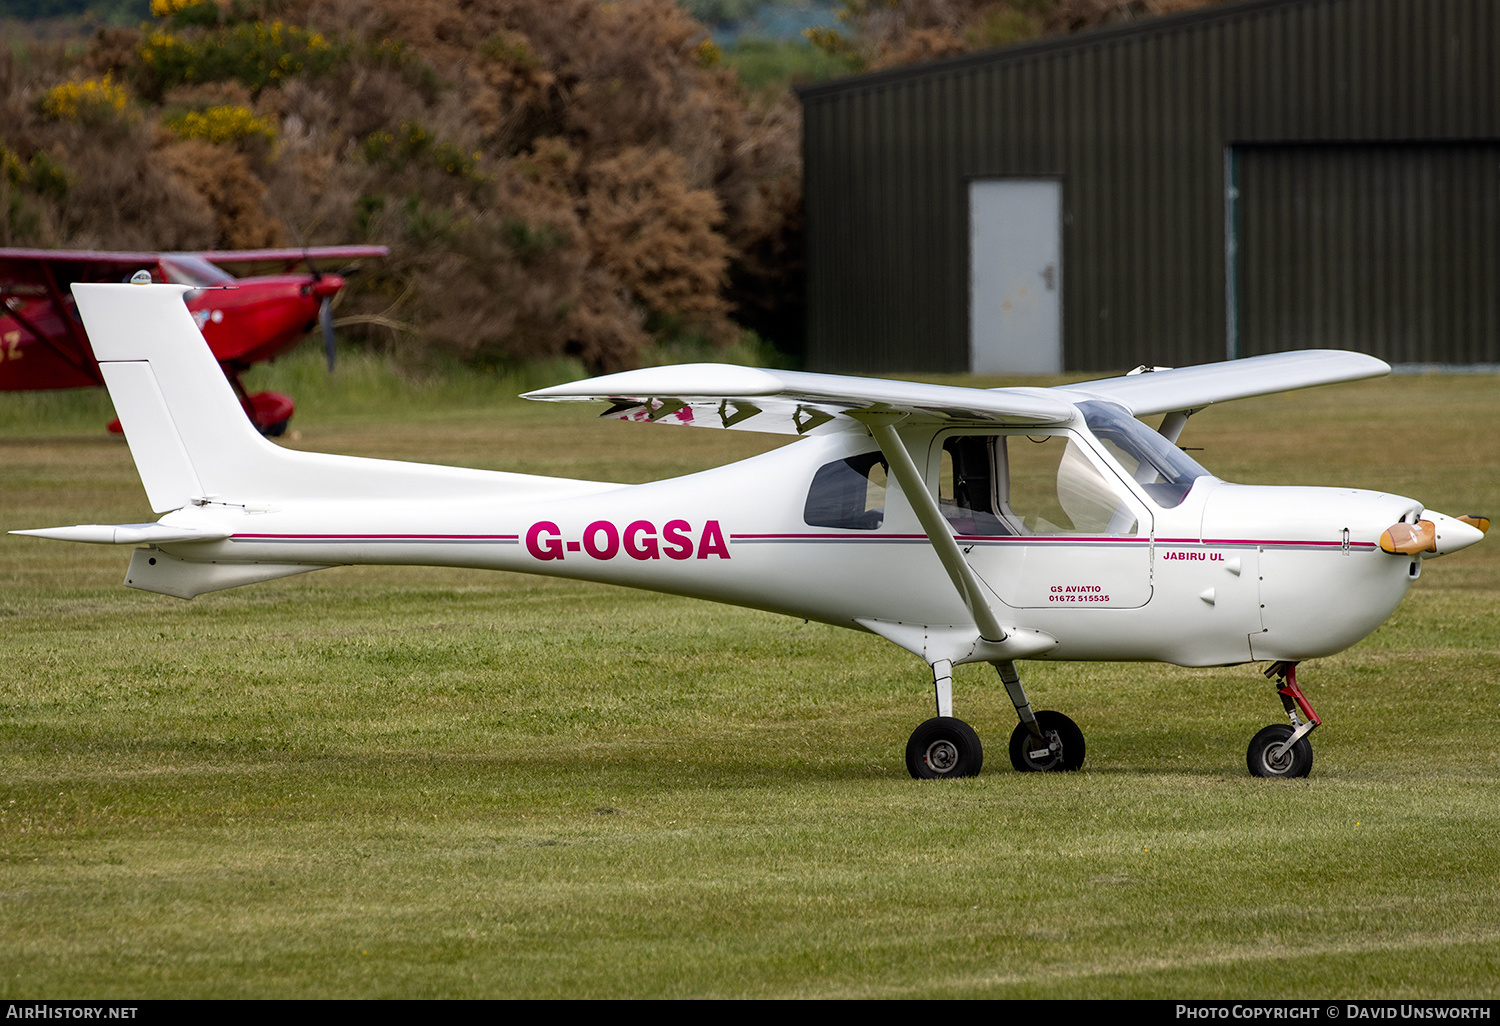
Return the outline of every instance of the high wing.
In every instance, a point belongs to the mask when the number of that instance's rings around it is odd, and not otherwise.
[[[853,414],[895,414],[915,421],[984,424],[1062,424],[1075,416],[1071,401],[1036,388],[986,390],[869,378],[775,370],[716,364],[689,364],[628,371],[527,392],[524,398],[549,401],[611,401],[602,418],[803,435],[866,428]]]
[[[34,295],[44,295],[49,281],[64,290],[75,281],[124,281],[138,269],[153,268],[162,257],[181,256],[196,257],[217,265],[280,263],[289,268],[312,259],[344,260],[387,256],[388,247],[371,245],[317,247],[219,251],[213,250],[180,252],[63,250],[0,248],[0,291],[9,293],[16,289]]]
[[[1167,369],[1044,388],[1017,387],[984,390],[881,379],[708,364],[693,364],[648,368],[586,379],[526,393],[525,398],[552,401],[607,401],[613,405],[600,416],[611,419],[792,434],[846,430],[860,426],[848,416],[863,411],[902,413],[915,420],[984,424],[1060,424],[1072,418],[1072,403],[1098,398],[1124,406],[1135,416],[1193,412],[1218,402],[1386,375],[1391,367],[1375,357],[1347,351],[1305,350],[1175,369]]]
[[[53,250],[0,248],[0,294],[49,295],[50,288],[63,290],[74,281],[123,281],[137,269],[155,267],[160,254],[155,252],[107,252],[83,250]]]
[[[1158,370],[1059,386],[1051,390],[1072,400],[1103,399],[1125,406],[1135,416],[1196,411],[1214,403],[1316,386],[1364,379],[1389,374],[1390,366],[1375,357],[1347,351],[1327,350],[1304,350],[1175,369]]]
[[[0,378],[0,388],[15,389],[84,387],[104,384],[67,290],[77,281],[122,281],[141,268],[155,268],[159,257],[156,253],[76,251],[0,248],[0,321],[12,321],[0,342],[10,349],[29,340],[37,343],[41,352],[28,360],[8,364]]]

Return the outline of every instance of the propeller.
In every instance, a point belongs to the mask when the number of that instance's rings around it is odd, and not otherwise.
[[[335,366],[336,358],[335,337],[331,305],[332,301],[332,296],[324,296],[320,303],[318,318],[323,334],[328,371],[332,373]]]
[[[1379,539],[1380,549],[1391,554],[1417,555],[1424,552],[1436,552],[1436,529],[1432,520],[1420,520],[1416,526],[1403,522],[1395,524],[1382,533]]]
[[[332,308],[333,297],[342,289],[345,283],[342,274],[326,275],[318,269],[309,251],[304,246],[304,259],[311,273],[311,280],[308,291],[320,298],[318,321],[323,336],[328,372],[332,373],[335,369],[336,357],[336,350]]]

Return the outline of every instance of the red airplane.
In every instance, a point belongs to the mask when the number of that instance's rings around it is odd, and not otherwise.
[[[330,371],[335,363],[331,300],[345,285],[344,275],[318,272],[314,260],[344,260],[388,255],[384,246],[336,246],[326,247],[175,253],[70,251],[0,249],[0,391],[41,390],[100,386],[104,383],[69,289],[74,282],[127,281],[140,270],[149,272],[153,281],[202,286],[185,296],[188,308],[254,425],[265,435],[281,435],[295,409],[292,399],[276,392],[246,393],[239,376],[254,363],[271,360],[298,344],[316,325],[321,323]],[[283,264],[282,273],[236,279],[218,265]],[[294,266],[308,264],[307,272],[291,273]],[[120,431],[118,419],[108,429]]]

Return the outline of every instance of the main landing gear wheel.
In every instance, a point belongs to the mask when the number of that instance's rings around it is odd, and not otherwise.
[[[1044,749],[1024,723],[1018,724],[1010,739],[1009,752],[1013,767],[1020,772],[1056,772],[1077,770],[1083,765],[1085,754],[1085,742],[1082,732],[1070,718],[1056,711],[1040,711],[1035,714],[1038,725],[1048,742]]]
[[[1255,735],[1247,749],[1247,763],[1249,771],[1253,776],[1268,778],[1294,778],[1307,776],[1310,772],[1313,761],[1312,749],[1306,737],[1299,738],[1296,743],[1283,750],[1284,743],[1294,734],[1293,728],[1283,724],[1274,724],[1264,728]]]
[[[980,738],[969,724],[955,717],[935,717],[921,724],[911,735],[906,750],[906,763],[911,776],[918,779],[938,779],[977,776],[984,760]]]

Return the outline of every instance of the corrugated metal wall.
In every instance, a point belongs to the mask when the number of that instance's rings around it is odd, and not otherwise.
[[[1244,356],[1308,347],[1353,348],[1395,363],[1429,362],[1439,355],[1448,363],[1500,363],[1500,143],[1255,146],[1235,150],[1233,176],[1238,185],[1235,215],[1230,221],[1237,257],[1230,276],[1241,314],[1230,349]]]
[[[1108,30],[804,89],[810,364],[817,369],[879,371],[968,369],[968,180],[983,176],[1057,176],[1063,181],[1064,356],[1069,369],[1105,370],[1143,363],[1175,365],[1221,359],[1236,339],[1243,353],[1283,347],[1289,335],[1266,325],[1287,314],[1259,308],[1264,270],[1280,259],[1274,245],[1307,246],[1295,233],[1275,228],[1273,208],[1296,200],[1301,173],[1287,144],[1393,143],[1445,153],[1500,139],[1500,5],[1493,0],[1255,0]],[[1443,317],[1482,324],[1461,337],[1440,335],[1438,314],[1401,333],[1393,358],[1428,363],[1495,359],[1480,341],[1489,314],[1467,308]],[[1450,190],[1477,201],[1495,186],[1484,146],[1467,148],[1468,157],[1444,164]],[[1454,290],[1472,288],[1493,257],[1500,231],[1452,246],[1473,254],[1444,273]],[[1316,287],[1344,292],[1318,307],[1299,339],[1360,300],[1360,276],[1325,274]],[[1252,253],[1237,258],[1233,276],[1226,260],[1226,221],[1232,214]],[[1230,210],[1225,169],[1250,177]],[[1377,146],[1347,152],[1355,159],[1386,160]],[[1338,171],[1348,183],[1375,170]],[[1273,235],[1253,233],[1263,221]]]

